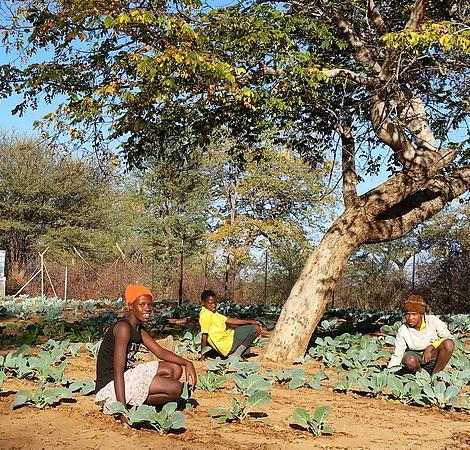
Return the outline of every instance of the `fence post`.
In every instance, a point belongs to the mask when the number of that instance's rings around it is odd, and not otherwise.
[[[264,286],[264,304],[267,304],[267,289],[268,271],[268,251],[266,248],[265,255],[265,267]]]
[[[49,247],[48,247],[42,252],[38,252],[38,253],[40,256],[40,266],[41,284],[41,296],[44,297],[44,256],[47,251],[48,251]]]
[[[180,253],[180,274],[179,285],[178,302],[178,306],[181,306],[183,302],[183,288],[184,268],[184,242],[182,242],[182,245]]]
[[[64,301],[68,300],[67,299],[67,295],[68,279],[68,267],[66,264],[65,268],[64,285]]]

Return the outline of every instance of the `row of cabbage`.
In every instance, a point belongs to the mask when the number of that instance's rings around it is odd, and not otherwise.
[[[297,361],[298,366],[287,369],[262,373],[260,364],[240,361],[236,358],[208,360],[205,374],[200,374],[198,389],[213,391],[231,386],[227,392],[234,395],[230,404],[220,408],[209,410],[209,414],[221,422],[241,421],[245,419],[259,407],[272,401],[271,388],[275,383],[283,385],[290,389],[307,389],[318,390],[327,387],[348,394],[353,392],[375,397],[384,397],[415,405],[434,405],[442,408],[455,407],[462,409],[470,409],[470,397],[464,392],[470,381],[470,353],[459,340],[447,371],[431,376],[424,371],[414,375],[399,376],[394,369],[385,369],[382,364],[390,355],[393,336],[369,336],[344,334],[336,337],[317,338],[314,345],[305,356]],[[0,388],[6,375],[34,380],[39,383],[35,391],[18,391],[12,404],[12,408],[28,404],[41,408],[47,405],[51,405],[78,394],[87,394],[93,390],[93,381],[71,380],[64,376],[68,358],[85,351],[95,357],[100,343],[84,344],[49,340],[35,356],[28,356],[30,348],[25,346],[0,358]],[[122,405],[115,404],[115,412],[123,412],[131,426],[150,426],[162,432],[181,427],[184,422],[181,412],[176,410],[176,404],[171,404],[159,411],[152,407],[144,406],[123,410]],[[321,406],[311,413],[301,408],[297,408],[292,412],[293,421],[317,435],[331,433],[331,429],[325,424],[329,411],[329,407]],[[176,352],[192,358],[200,358],[200,335],[186,332],[177,343]],[[324,369],[318,371],[312,376],[307,376],[302,364],[308,364],[313,360],[322,362]],[[266,341],[260,338],[256,344],[263,345]],[[333,377],[336,382],[332,385]]]
[[[99,300],[92,300],[92,299],[81,301],[72,299],[64,300],[59,298],[33,297],[23,295],[18,297],[14,297],[8,296],[0,299],[0,317],[9,318],[27,319],[33,316],[41,315],[46,320],[53,320],[58,318],[62,318],[65,310],[69,314],[77,317],[90,315],[96,313],[99,308],[112,308],[124,306],[122,300],[117,301],[105,299]]]
[[[341,378],[333,385],[336,392],[353,393],[376,397],[384,397],[400,401],[405,404],[424,405],[434,405],[441,408],[456,407],[463,409],[470,409],[470,398],[467,387],[470,382],[470,350],[466,350],[463,341],[457,339],[455,351],[445,371],[431,376],[425,371],[412,375],[399,375],[399,368],[386,368],[386,363],[390,357],[395,337],[386,335],[371,337],[358,334],[352,335],[347,333],[336,337],[316,338],[315,343],[305,356],[295,361],[297,365],[307,364],[311,361],[320,361],[325,369],[333,370],[336,378]],[[305,372],[300,366],[270,374],[276,380],[292,389],[303,387],[314,389],[321,389],[321,383],[328,379],[324,371],[319,371],[312,379],[307,379]],[[176,351],[184,356],[195,359],[201,357],[200,348],[201,335],[187,332],[176,345]],[[208,370],[224,377],[228,372],[241,370],[236,360],[218,358],[208,362]],[[204,381],[218,387],[223,379],[212,378]],[[264,338],[259,338],[257,344],[263,345]],[[242,377],[247,374],[241,371]]]
[[[115,318],[116,312],[123,307],[122,299],[114,300],[89,300],[83,301],[69,300],[65,301],[57,298],[31,297],[6,297],[0,300],[0,317],[9,318],[26,319],[38,317],[47,322],[64,320],[72,316],[82,321],[89,317],[90,325],[104,323],[108,324]],[[339,333],[348,332],[375,332],[384,327],[388,329],[390,333],[395,333],[403,319],[401,311],[366,311],[354,309],[327,309],[317,329],[321,332]],[[268,329],[273,327],[280,313],[282,305],[265,305],[261,304],[247,305],[242,305],[229,302],[219,302],[218,311],[225,315],[243,318],[258,318]],[[200,305],[196,303],[184,303],[179,306],[173,301],[161,301],[156,305],[156,309],[149,324],[154,330],[161,331],[168,323],[169,319],[188,318],[197,319],[200,309]],[[470,314],[441,315],[442,320],[447,322],[451,332],[458,334],[470,333]],[[94,340],[95,336],[91,336],[89,340]],[[106,310],[98,314],[101,309]]]
[[[5,380],[8,376],[20,379],[26,379],[37,382],[37,387],[33,391],[21,390],[16,393],[15,398],[11,405],[12,410],[24,405],[32,405],[38,408],[42,408],[53,405],[65,399],[71,399],[76,395],[88,395],[94,391],[94,380],[78,380],[65,377],[65,370],[68,364],[68,357],[77,356],[83,348],[92,355],[96,355],[99,344],[91,344],[71,343],[67,341],[61,342],[50,340],[42,345],[42,349],[33,356],[29,356],[31,348],[25,344],[17,350],[0,356],[0,391],[2,388]]]
[[[35,390],[19,390],[11,404],[12,410],[27,405],[42,409],[47,406],[54,406],[65,400],[70,400],[79,395],[88,395],[94,391],[94,382],[90,380],[77,380],[66,377],[65,372],[69,358],[73,358],[84,352],[95,358],[100,343],[72,343],[68,341],[48,340],[35,355],[30,356],[30,347],[25,345],[16,351],[8,353],[0,357],[0,391],[6,378],[11,377],[38,382]],[[244,363],[235,358],[224,360],[217,359],[208,363],[207,374],[200,374],[198,388],[204,390],[214,391],[231,379],[235,386],[230,392],[239,395],[233,399],[231,405],[224,409],[215,409],[208,412],[212,416],[217,417],[219,421],[240,421],[245,419],[253,410],[269,402],[271,398],[270,389],[273,381],[267,381],[257,373],[261,368],[258,363]],[[184,424],[184,416],[177,408],[177,403],[169,403],[161,409],[146,405],[137,406],[127,409],[117,401],[113,406],[114,412],[123,414],[130,426],[146,426],[151,427],[162,433],[182,428]],[[330,409],[323,406],[310,413],[301,408],[295,409],[292,415],[294,422],[317,435],[331,433],[331,429],[325,424]],[[186,383],[183,395],[183,409],[191,407],[190,398],[192,393]],[[280,375],[270,374],[275,377]]]
[[[230,357],[226,359],[217,358],[207,363],[207,370],[205,374],[198,374],[198,389],[213,392],[224,388],[228,393],[233,395],[229,404],[218,408],[209,409],[208,414],[216,419],[219,423],[236,422],[243,421],[251,416],[260,416],[258,408],[267,404],[272,400],[271,388],[275,382],[282,382],[286,380],[284,372],[267,372],[264,376],[260,374],[261,366],[256,362],[249,362],[241,361],[236,357]],[[326,423],[331,408],[323,405],[310,412],[302,408],[295,408],[291,415],[294,423],[316,435],[331,434],[332,430]],[[161,431],[161,423],[154,408],[146,405],[139,406],[126,410],[121,403],[115,403],[111,408],[116,412],[123,414],[131,426],[151,426]],[[309,381],[312,388],[316,389],[320,387],[319,382],[327,376],[320,372]],[[167,418],[167,425],[173,422],[172,426],[166,429],[176,428],[174,422],[179,423],[183,420],[179,415],[176,420],[173,416]],[[161,410],[165,413],[175,412],[176,405],[171,404]],[[268,423],[268,415],[264,412],[264,422]],[[293,369],[298,371],[303,369]],[[317,388],[314,383],[318,384]]]

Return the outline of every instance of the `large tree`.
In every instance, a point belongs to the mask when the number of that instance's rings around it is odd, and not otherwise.
[[[327,149],[338,150],[341,167],[344,210],[310,256],[284,307],[265,356],[275,360],[292,360],[304,352],[346,262],[360,245],[400,238],[470,188],[470,169],[465,159],[465,147],[450,132],[465,123],[469,113],[467,92],[469,68],[468,0],[434,2],[385,0],[376,3],[372,0],[304,0],[252,2],[211,10],[187,2],[169,5],[148,0],[139,2],[88,0],[83,2],[26,0],[7,30],[16,45],[34,53],[42,47],[52,49],[51,58],[25,67],[3,66],[0,87],[6,93],[14,89],[25,94],[25,105],[35,101],[38,93],[69,95],[57,113],[48,117],[63,129],[72,121],[71,136],[85,139],[85,132],[119,139],[130,163],[157,151],[167,153],[174,141],[188,152],[206,146],[214,129],[223,126],[241,146],[259,147],[267,133],[276,142],[293,147],[314,166],[322,160]],[[360,156],[368,158],[372,171],[382,162],[388,163],[391,178],[363,195],[356,193],[359,176],[355,166]],[[185,151],[179,151],[178,157],[185,157]],[[96,133],[101,125],[105,131]]]

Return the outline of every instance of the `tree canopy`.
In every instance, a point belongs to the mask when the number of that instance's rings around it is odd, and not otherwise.
[[[207,144],[214,129],[222,125],[242,143],[261,146],[267,130],[279,141],[297,149],[314,163],[322,159],[326,147],[334,148],[333,134],[354,126],[356,143],[366,156],[378,144],[391,144],[380,116],[385,116],[398,127],[395,131],[419,144],[425,142],[431,150],[445,144],[449,132],[460,125],[468,114],[465,91],[468,74],[469,34],[465,27],[469,2],[441,2],[425,8],[424,1],[398,3],[390,0],[376,4],[372,1],[262,2],[248,2],[229,7],[209,9],[192,2],[174,3],[88,0],[81,2],[25,1],[4,20],[4,38],[9,48],[22,49],[33,62],[25,67],[2,66],[2,95],[16,91],[24,94],[25,101],[17,106],[17,112],[37,104],[38,94],[49,98],[65,94],[66,98],[57,111],[47,116],[55,132],[66,132],[79,141],[91,138],[96,146],[108,139],[119,139],[129,161],[133,163],[158,151],[166,153],[178,147],[177,157],[181,156],[182,147],[191,152],[197,144]],[[407,101],[414,96],[421,96],[429,122],[427,128],[420,125],[420,112]],[[390,164],[411,165],[405,152],[392,158]]]

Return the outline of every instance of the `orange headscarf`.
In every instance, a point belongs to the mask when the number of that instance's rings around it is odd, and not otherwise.
[[[150,296],[153,302],[154,296],[151,291],[147,288],[143,286],[134,284],[131,284],[126,287],[124,297],[125,297],[126,305],[128,306],[132,304],[135,300],[141,296]]]

